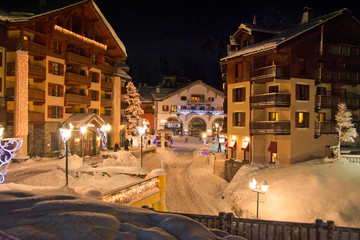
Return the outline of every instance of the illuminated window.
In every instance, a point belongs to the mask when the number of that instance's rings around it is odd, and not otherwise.
[[[214,97],[209,97],[208,100],[212,102],[214,101]]]
[[[171,112],[176,112],[177,110],[177,106],[176,105],[172,105],[171,108]]]
[[[205,100],[204,99],[204,95],[191,95],[191,101],[193,102],[197,102]]]
[[[63,76],[64,74],[64,65],[56,62],[49,61],[49,64],[48,69],[49,73],[56,75],[60,75]]]
[[[48,94],[49,96],[58,97],[63,97],[64,86],[62,85],[50,83],[48,83]]]
[[[163,111],[169,111],[169,106],[167,105],[163,105],[162,108]]]
[[[186,110],[188,108],[185,106],[181,106],[180,109],[182,110]]]
[[[27,41],[29,40],[29,36],[24,35],[23,38],[26,42]]]
[[[309,126],[309,113],[307,112],[296,112],[296,120],[295,118],[296,123],[296,127],[299,128],[308,128]]]
[[[278,121],[278,112],[269,112],[269,121]]]
[[[326,114],[324,113],[317,113],[316,116],[316,121],[319,122],[325,121],[326,117]]]
[[[223,107],[217,107],[217,111],[222,111],[223,109]]]

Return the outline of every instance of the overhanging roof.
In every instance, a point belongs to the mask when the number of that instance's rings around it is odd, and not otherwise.
[[[96,114],[94,113],[75,113],[62,123],[61,126],[66,126],[70,124],[73,126],[73,129],[80,129],[80,127],[86,126],[91,123],[93,123],[99,125],[99,127],[103,126],[106,124],[103,119]]]

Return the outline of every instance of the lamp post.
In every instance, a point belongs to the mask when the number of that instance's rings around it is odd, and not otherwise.
[[[83,165],[84,167],[84,136],[87,130],[87,126],[82,126],[84,127],[80,127],[82,142],[82,153]]]
[[[253,177],[252,182],[249,183],[249,184],[252,191],[257,193],[257,207],[256,218],[258,218],[259,206],[259,194],[265,194],[268,190],[269,185],[268,184],[265,179],[261,184],[258,184],[256,180]]]
[[[141,136],[141,143],[140,147],[141,151],[140,157],[141,163],[141,168],[143,164],[142,163],[142,156],[143,140],[143,136],[147,128],[144,126],[142,127],[138,127],[138,130]]]
[[[69,127],[62,126],[64,127],[60,128],[60,133],[64,142],[65,146],[66,156],[66,164],[65,168],[66,178],[66,186],[68,186],[68,139],[70,138],[72,130],[72,126],[70,123]]]

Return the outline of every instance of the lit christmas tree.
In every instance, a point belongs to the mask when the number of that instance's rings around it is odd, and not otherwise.
[[[125,116],[127,117],[128,127],[128,128],[132,134],[136,134],[140,121],[140,115],[145,113],[141,107],[140,95],[137,93],[137,89],[136,88],[133,84],[132,82],[129,82],[126,87],[127,89],[127,94],[125,95],[125,99],[128,103],[129,105],[125,110]]]

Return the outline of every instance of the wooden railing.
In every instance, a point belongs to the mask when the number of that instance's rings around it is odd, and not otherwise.
[[[315,122],[315,136],[320,136],[322,134],[335,134],[337,133],[336,128],[336,121],[322,121],[320,122]]]
[[[112,105],[112,99],[108,99],[103,97],[101,97],[101,107],[111,107]]]
[[[290,106],[291,98],[290,94],[286,93],[264,93],[266,94],[262,94],[250,96],[250,106],[256,108],[275,107],[288,107]]]
[[[350,56],[360,56],[360,46],[350,45],[346,44],[328,43],[324,45],[324,52],[326,53],[339,55]]]
[[[263,79],[279,77],[277,78],[289,78],[290,74],[290,67],[288,66],[283,66],[273,65],[269,65],[271,66],[267,66],[251,70],[250,75],[250,80],[253,81],[263,80]]]
[[[31,64],[29,65],[28,74],[30,78],[32,78],[45,80],[46,76],[46,68],[42,66]]]
[[[65,93],[65,105],[83,104],[89,105],[91,104],[91,100],[89,96],[80,95],[68,93]]]
[[[290,121],[257,121],[255,122],[250,122],[250,134],[253,135],[273,134],[286,134],[284,135],[290,134]]]
[[[44,56],[47,55],[47,48],[46,46],[32,41],[24,40],[23,40],[19,38],[11,38],[3,41],[5,45],[9,51],[15,51],[21,48],[23,50],[24,50],[28,51],[30,55]]]
[[[29,121],[30,123],[34,123],[41,124],[45,122],[45,115],[44,113],[36,112],[29,112]]]
[[[110,82],[106,82],[105,80],[101,80],[101,89],[105,90],[112,91],[113,87],[113,84]]]
[[[316,77],[319,81],[324,82],[336,82],[351,85],[357,85],[360,78],[360,73],[358,72],[339,71],[326,69],[324,68],[319,68],[316,73]]]
[[[360,97],[352,97],[332,96],[327,96],[317,95],[316,98],[316,107],[317,109],[326,108],[331,108],[338,107],[336,106],[340,103],[346,103],[347,107],[351,109],[356,109],[360,108]]]
[[[85,85],[90,86],[91,84],[91,79],[89,77],[82,75],[70,72],[66,72],[65,75],[65,84],[68,85]]]
[[[268,239],[282,240],[289,239],[318,240],[329,239],[360,239],[360,228],[340,227],[335,225],[333,221],[324,222],[320,219],[318,219],[313,223],[303,223],[295,222],[275,221],[255,219],[237,218],[231,213],[221,213],[217,216],[213,215],[208,215],[188,214],[176,213],[190,218],[202,224],[208,228],[221,230],[233,235],[240,236],[249,239],[259,239],[257,240]]]
[[[28,93],[29,95],[28,94],[28,99],[31,101],[40,102],[44,103],[45,101],[45,91],[36,89],[32,89],[30,88]]]
[[[101,71],[106,73],[113,74],[114,72],[114,67],[110,65],[104,63],[103,62],[100,66]],[[98,65],[97,67],[99,67]]]
[[[91,59],[88,57],[84,56],[71,52],[66,52],[66,60],[69,62],[73,62],[75,63],[84,65],[89,66],[91,65]]]

